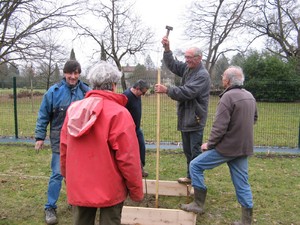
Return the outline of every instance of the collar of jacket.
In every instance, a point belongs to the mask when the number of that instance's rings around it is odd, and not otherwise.
[[[98,97],[103,98],[114,101],[119,104],[123,106],[125,106],[126,105],[128,100],[126,96],[127,95],[116,93],[111,91],[103,90],[92,90],[88,92],[87,93],[85,97],[85,98],[92,97]]]
[[[62,81],[58,83],[58,87],[63,86],[61,85],[65,85],[72,90],[75,89],[76,89],[77,85],[78,87],[80,83],[80,81],[79,79],[75,86],[72,86],[67,83],[66,78],[64,78],[61,80]]]
[[[219,96],[220,98],[228,91],[234,89],[242,89],[243,87],[239,85],[235,85],[231,86],[225,89]]]

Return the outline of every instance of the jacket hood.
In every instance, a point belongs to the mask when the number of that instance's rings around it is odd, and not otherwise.
[[[125,95],[107,91],[97,90],[92,90],[94,91],[89,91],[86,95],[85,99],[78,101],[71,104],[68,110],[68,119],[67,126],[68,132],[71,136],[75,137],[79,137],[89,132],[92,127],[100,114],[103,108],[103,104],[104,100],[108,100],[113,101],[123,106],[127,105],[127,98]]]

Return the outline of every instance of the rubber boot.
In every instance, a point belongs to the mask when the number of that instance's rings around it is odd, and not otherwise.
[[[207,191],[207,190],[202,189],[194,188],[194,201],[188,204],[182,204],[181,203],[180,208],[185,211],[192,212],[199,214],[203,214],[204,212],[204,207]]]
[[[231,223],[233,224],[231,225],[250,225],[252,224],[253,210],[252,208],[248,208],[242,207],[242,217],[241,221]]]

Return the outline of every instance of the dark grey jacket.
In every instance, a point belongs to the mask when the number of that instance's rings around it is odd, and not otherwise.
[[[254,143],[253,138],[253,127],[258,117],[257,113],[256,102],[252,94],[244,89],[240,87],[236,86],[237,87],[231,87],[227,89],[221,94],[221,98],[218,104],[215,117],[208,143],[208,149],[215,149],[221,154],[225,156],[233,157],[244,156],[249,156],[253,154],[253,147]]]
[[[171,51],[165,52],[163,58],[166,65],[170,71],[179,76],[182,77],[180,86],[169,87],[167,93],[170,98],[177,101],[177,106],[178,122],[177,126],[178,130],[185,132],[195,131],[204,129],[206,123],[208,107],[210,86],[210,77],[207,70],[205,68],[202,63],[198,67],[193,69],[189,69],[185,63],[175,60]]]

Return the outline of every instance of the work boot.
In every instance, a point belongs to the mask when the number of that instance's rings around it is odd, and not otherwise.
[[[48,225],[50,225],[57,224],[58,222],[56,214],[56,210],[52,208],[49,208],[45,209],[45,220]]]
[[[187,184],[191,184],[191,179],[187,177],[182,177],[184,178],[178,178],[177,182],[178,180],[178,183]]]
[[[199,214],[203,214],[204,212],[204,207],[207,191],[207,190],[202,189],[194,188],[194,201],[188,204],[181,204],[180,208],[185,211],[192,212]]]
[[[252,208],[248,208],[242,207],[242,216],[241,221],[231,223],[233,224],[231,225],[250,225],[252,224],[253,210]]]
[[[149,176],[147,175],[149,175],[147,171],[146,172],[142,166],[142,177],[145,178]]]

